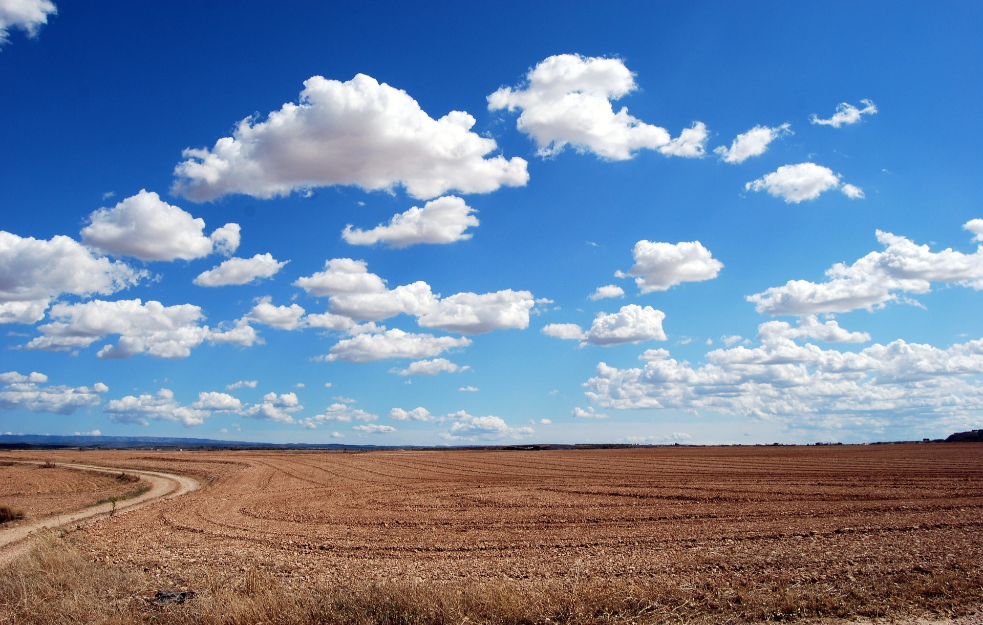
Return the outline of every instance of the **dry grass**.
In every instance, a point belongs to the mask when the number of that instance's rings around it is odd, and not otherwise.
[[[15,509],[5,505],[0,505],[0,523],[23,519],[25,517],[25,513],[21,510]]]
[[[99,505],[109,503],[114,503],[138,497],[146,493],[151,489],[151,485],[144,485],[136,489],[116,496],[109,497],[96,501],[94,505]]]
[[[967,599],[980,599],[983,581],[977,572],[951,570],[896,574],[847,591],[799,586],[777,579],[772,585],[732,585],[722,578],[702,581],[651,579],[643,583],[615,580],[575,579],[559,584],[548,580],[445,583],[431,582],[353,583],[344,587],[299,588],[269,572],[253,568],[242,571],[205,571],[184,581],[197,594],[184,605],[152,606],[147,600],[156,592],[139,569],[84,556],[66,540],[48,532],[36,538],[30,552],[0,574],[0,623],[46,624],[60,622],[111,624],[146,622],[162,624],[243,625],[251,623],[366,625],[445,625],[468,622],[510,625],[660,623],[736,623],[781,622],[818,618],[897,617],[930,612],[949,615],[966,614]]]
[[[123,483],[134,483],[139,482],[141,478],[137,475],[124,472],[122,472],[116,476],[116,481]]]

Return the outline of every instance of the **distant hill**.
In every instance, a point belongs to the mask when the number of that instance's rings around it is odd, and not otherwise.
[[[372,445],[314,444],[285,444],[263,443],[192,438],[129,436],[59,436],[37,435],[0,435],[0,449],[60,448],[71,447],[102,448],[202,448],[303,449],[374,449],[379,447]]]
[[[945,439],[945,442],[983,442],[983,429],[973,430],[965,432],[954,433]]]

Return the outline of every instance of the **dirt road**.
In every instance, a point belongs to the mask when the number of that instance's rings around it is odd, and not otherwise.
[[[132,469],[125,469],[126,472],[137,476],[150,484],[150,490],[136,497],[120,501],[115,504],[109,503],[89,507],[67,514],[55,515],[25,522],[16,526],[0,530],[0,566],[10,561],[26,549],[27,543],[23,540],[34,532],[44,528],[54,529],[65,526],[78,525],[91,520],[120,514],[147,506],[161,500],[175,498],[197,489],[199,485],[195,479],[188,477],[166,473]],[[60,467],[117,475],[121,469],[70,463],[58,463]]]

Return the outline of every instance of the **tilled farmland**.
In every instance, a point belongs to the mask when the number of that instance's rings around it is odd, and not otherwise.
[[[123,497],[139,488],[139,479],[124,473],[113,475],[87,472],[58,467],[45,467],[41,465],[10,464],[0,466],[0,505],[23,511],[29,520],[72,511],[112,498]]]
[[[134,597],[158,589],[192,589],[201,594],[276,592],[302,602],[316,596],[362,605],[382,596],[421,623],[460,619],[520,622],[741,621],[965,615],[983,601],[983,444],[892,444],[867,446],[666,448],[520,451],[439,450],[354,453],[251,452],[85,452],[85,463],[195,475],[203,483],[199,492],[75,530],[64,540],[87,561],[125,573]],[[79,460],[79,454],[43,455],[56,461]]]

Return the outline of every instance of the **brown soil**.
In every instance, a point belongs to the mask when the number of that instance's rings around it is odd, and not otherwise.
[[[120,497],[140,488],[140,484],[132,480],[119,479],[115,476],[58,467],[41,469],[37,464],[0,465],[0,504],[24,512],[27,520],[73,511],[112,497]]]
[[[86,452],[85,463],[195,474],[204,488],[184,497],[84,527],[69,540],[87,558],[133,575],[136,593],[165,588],[220,589],[268,587],[295,599],[345,591],[353,603],[384,595],[386,601],[412,603],[427,595],[458,617],[501,622],[754,621],[829,618],[897,618],[967,616],[983,599],[983,444],[916,444],[871,446],[676,448],[557,451],[423,451],[352,453],[244,452]],[[481,612],[508,598],[525,621]]]

